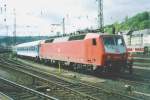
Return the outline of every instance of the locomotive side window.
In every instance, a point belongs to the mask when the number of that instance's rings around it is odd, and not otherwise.
[[[92,45],[96,45],[96,39],[94,39],[96,38],[92,39]]]

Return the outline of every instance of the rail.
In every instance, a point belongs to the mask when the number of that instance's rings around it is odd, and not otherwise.
[[[0,100],[1,98],[3,100],[4,97],[4,100],[13,100],[15,99],[13,99],[7,95],[1,92],[0,93],[0,98],[1,96]]]
[[[144,67],[150,67],[150,58],[148,57],[134,57],[134,65]]]
[[[31,69],[25,71],[25,70],[26,69],[22,70],[23,69],[23,64],[21,68],[22,68],[21,70],[19,67],[19,66],[11,64],[12,65],[7,65],[11,63],[6,63],[5,61],[5,64],[3,60],[3,62],[4,65],[1,64],[2,62],[0,62],[0,63],[1,66],[6,66],[4,67],[8,66],[6,67],[10,66],[14,66],[12,67],[14,68],[10,67],[9,68],[23,73],[38,79],[43,80],[41,82],[47,83],[45,82],[47,82],[52,85],[59,88],[61,92],[62,91],[65,92],[66,91],[70,93],[68,94],[72,94],[77,96],[75,97],[76,99],[78,95],[79,96],[83,98],[87,98],[86,99],[87,100],[87,99],[92,100],[100,100],[98,97],[98,99],[86,94],[72,89],[66,86],[70,85],[68,86],[75,85],[73,84],[72,84],[68,82],[69,83],[66,82],[63,80],[60,81],[60,79],[57,79],[57,78],[53,76],[49,76],[43,75],[42,74],[38,75],[36,73],[38,72],[34,73]],[[60,84],[58,83],[62,83],[64,81],[65,85]],[[43,77],[47,77],[47,79],[45,78]],[[57,96],[59,97],[59,93]],[[67,97],[67,92],[66,95]],[[51,87],[50,85],[49,87]],[[83,99],[81,99],[83,100],[85,100]],[[62,88],[64,89],[61,89]]]
[[[86,95],[88,98],[89,96],[95,98],[94,100],[99,100],[99,98],[104,96],[105,95],[107,97],[109,96],[109,98],[121,98],[126,100],[128,97],[128,100],[142,100],[140,99],[135,97],[124,95],[120,93],[116,93],[115,91],[109,91],[99,87],[97,87],[90,85],[80,82],[78,82],[78,84],[73,83],[75,82],[66,82],[66,79],[61,77],[62,78],[60,78],[55,75],[50,74],[49,76],[46,76],[45,73],[36,71],[33,71],[34,70],[30,68],[30,69],[27,70],[30,71],[32,70],[32,72],[31,73],[37,76],[44,77],[47,81],[49,80],[50,82],[50,80],[56,84],[56,83],[62,86],[64,86],[72,91],[76,92],[77,93]],[[29,68],[29,64],[28,66],[22,65],[13,65],[16,66],[23,68],[21,69],[25,68]],[[108,98],[104,98],[107,99],[108,99]],[[38,72],[38,76],[37,74]],[[49,79],[46,79],[47,78]]]
[[[38,98],[43,98],[51,100],[59,100],[51,96],[45,95],[47,94],[41,93],[39,92],[29,88],[22,85],[20,85],[16,83],[1,77],[0,76],[0,80],[6,82],[6,83],[11,85],[12,86],[22,89],[32,94],[35,94],[33,95],[40,97]]]

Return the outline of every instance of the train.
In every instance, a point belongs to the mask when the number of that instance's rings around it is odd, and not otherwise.
[[[129,69],[128,62],[128,52],[123,37],[120,35],[110,35],[106,34],[90,33],[86,33],[88,34],[83,34],[67,36],[62,37],[52,38],[46,40],[42,40],[25,43],[19,44],[15,46],[15,51],[17,55],[17,56],[28,57],[35,59],[38,61],[42,61],[47,62],[54,64],[58,64],[59,63],[65,65],[74,69],[84,69],[91,70],[97,72],[115,72],[119,73],[124,70]]]

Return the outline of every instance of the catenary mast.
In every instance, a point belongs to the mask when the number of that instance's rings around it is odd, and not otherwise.
[[[98,2],[98,30],[99,28],[101,32],[104,32],[104,27],[103,29],[104,24],[103,13],[103,0],[97,0]]]

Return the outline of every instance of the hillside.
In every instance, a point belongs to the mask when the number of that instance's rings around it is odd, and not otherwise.
[[[25,36],[27,37],[21,36],[23,37],[19,36],[21,37],[16,37],[16,39],[12,37],[8,37],[4,36],[5,37],[1,36],[0,41],[0,46],[5,46],[5,45],[9,46],[13,44],[18,44],[28,42],[39,40],[46,39],[49,37],[45,36],[39,36],[41,37],[37,36],[31,36],[33,37],[29,36]]]
[[[116,33],[120,31],[129,30],[141,30],[145,29],[150,28],[150,12],[143,12],[141,13],[140,13],[132,17],[128,18],[128,16],[126,16],[125,21],[120,23],[116,22],[114,24],[105,26],[105,32],[112,33],[113,33],[114,30]]]

